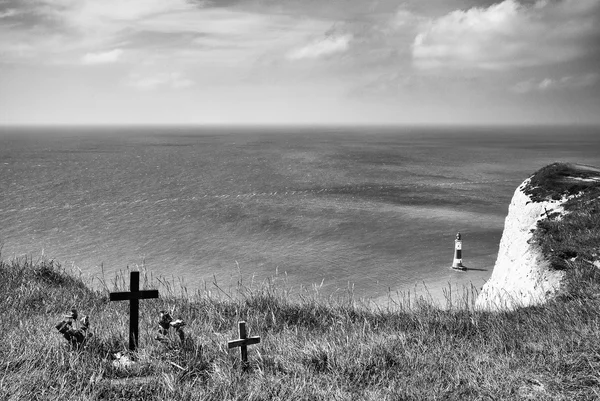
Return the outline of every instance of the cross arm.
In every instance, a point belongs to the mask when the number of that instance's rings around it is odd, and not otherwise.
[[[244,346],[249,345],[256,344],[260,343],[260,337],[248,337],[250,338],[228,341],[228,348],[232,348],[240,346]]]
[[[119,301],[141,299],[159,298],[158,290],[146,290],[144,291],[124,292],[120,292],[110,293],[110,301]]]

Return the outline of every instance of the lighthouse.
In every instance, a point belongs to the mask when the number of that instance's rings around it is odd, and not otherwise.
[[[455,242],[455,246],[454,257],[453,261],[452,268],[458,270],[466,270],[466,268],[462,263],[462,241],[460,232],[456,234]]]

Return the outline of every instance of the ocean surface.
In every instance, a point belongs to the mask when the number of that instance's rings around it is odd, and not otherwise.
[[[241,277],[245,284],[258,283],[276,275],[293,288],[318,286],[324,295],[351,289],[356,297],[380,300],[398,292],[426,290],[433,298],[440,298],[448,287],[474,286],[479,289],[492,272],[508,207],[515,188],[534,171],[556,160],[600,166],[600,132],[597,128],[541,127],[483,128],[392,128],[388,127],[324,128],[218,128],[198,127],[0,128],[0,241],[3,260],[28,254],[35,259],[43,254],[90,277],[102,277],[108,281],[119,271],[142,266],[150,272],[184,285],[190,291],[211,287],[214,280],[224,289],[235,285]],[[450,270],[456,232],[463,235],[463,262],[470,268],[466,273]]]

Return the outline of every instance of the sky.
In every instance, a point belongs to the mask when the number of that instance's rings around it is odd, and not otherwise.
[[[0,0],[0,125],[25,124],[328,124],[471,125],[504,124],[600,124],[600,0],[128,0]]]

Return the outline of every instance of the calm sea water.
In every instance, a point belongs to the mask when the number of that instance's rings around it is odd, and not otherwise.
[[[516,187],[532,172],[555,160],[600,165],[600,131],[589,128],[267,128],[110,128],[0,128],[0,241],[4,260],[25,254],[37,257],[43,253],[90,276],[100,276],[102,264],[106,279],[129,266],[143,265],[154,274],[181,279],[191,291],[215,280],[225,287],[239,279],[261,281],[276,274],[287,275],[288,284],[297,287],[323,283],[324,294],[353,285],[355,295],[376,299],[396,291],[408,291],[425,284],[436,298],[446,286],[471,284],[479,288],[491,273],[510,200]],[[450,270],[455,235],[459,230],[463,235],[463,262],[472,269],[465,273]]]

